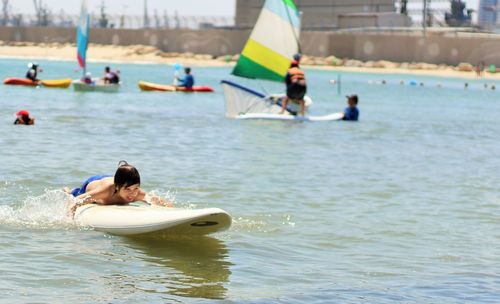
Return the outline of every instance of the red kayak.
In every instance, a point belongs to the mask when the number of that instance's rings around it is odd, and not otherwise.
[[[17,78],[13,77],[11,78],[6,78],[3,83],[6,85],[15,85],[32,86],[36,86],[39,84],[37,83],[32,81],[32,80],[24,78]]]
[[[11,78],[6,78],[3,83],[6,85],[13,85],[32,86],[43,85],[41,86],[52,88],[66,88],[70,86],[72,81],[71,79],[67,79],[45,80],[41,80],[37,83],[36,83],[29,79],[23,78],[17,78],[13,77]]]
[[[190,89],[187,89],[182,87],[178,87],[171,85],[167,85],[152,83],[151,82],[139,81],[138,85],[141,90],[146,91],[152,91],[175,92],[214,92],[213,88],[212,88],[208,86],[194,86]]]

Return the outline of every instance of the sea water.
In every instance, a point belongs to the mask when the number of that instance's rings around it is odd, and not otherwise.
[[[494,303],[500,300],[500,247],[499,134],[500,92],[490,89],[492,82],[415,76],[342,73],[341,88],[328,82],[339,77],[337,72],[306,69],[309,94],[314,99],[311,114],[320,115],[343,110],[346,94],[359,94],[360,122],[303,123],[276,121],[238,121],[225,118],[221,79],[232,79],[229,68],[192,68],[198,84],[214,86],[216,94],[195,94],[140,92],[136,83],[141,80],[164,83],[172,82],[173,66],[113,64],[112,68],[120,70],[124,85],[120,93],[78,93],[74,90],[0,86],[0,164],[0,303],[315,303]],[[219,207],[230,213],[235,221],[229,231],[203,238],[169,237],[165,238],[119,237],[75,227],[66,215],[64,186],[75,187],[92,174],[113,174],[119,160],[125,160],[139,168],[143,188],[174,199],[177,207],[192,208]],[[43,79],[79,78],[75,62],[41,61]],[[0,77],[24,76],[28,60],[0,60]],[[37,120],[35,126],[13,126],[13,112],[27,108]],[[243,80],[256,91],[283,92],[283,84]],[[89,71],[100,77],[105,64],[90,63]]]

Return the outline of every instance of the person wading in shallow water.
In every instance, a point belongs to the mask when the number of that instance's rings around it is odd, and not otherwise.
[[[356,95],[351,95],[349,96],[345,96],[347,97],[347,101],[348,107],[346,107],[343,113],[343,117],[342,120],[351,121],[357,121],[359,117],[359,111],[357,107],[358,101],[358,96]]]
[[[35,119],[34,117],[30,117],[30,113],[26,110],[20,110],[15,114],[16,118],[14,122],[15,125],[34,125]]]

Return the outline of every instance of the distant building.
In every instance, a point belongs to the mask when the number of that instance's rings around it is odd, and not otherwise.
[[[487,30],[494,30],[497,26],[497,18],[499,6],[499,0],[480,0],[479,6],[478,23],[481,28]]]
[[[452,27],[460,27],[471,26],[472,16],[472,9],[466,9],[466,3],[460,0],[451,0],[451,11],[445,13],[445,20],[446,24]]]
[[[409,26],[410,20],[405,16],[395,12],[395,0],[294,0],[294,2],[303,14],[302,19],[302,29],[307,30],[324,30],[338,28],[372,26]],[[235,25],[239,28],[252,28],[257,19],[265,0],[237,0],[236,5],[236,16]]]

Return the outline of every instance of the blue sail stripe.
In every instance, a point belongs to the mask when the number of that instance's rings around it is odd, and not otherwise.
[[[264,5],[264,9],[266,9],[272,12],[277,15],[281,18],[286,22],[291,22],[294,28],[300,28],[300,23],[299,12],[295,10],[290,7],[282,0],[266,0]],[[287,12],[288,9],[288,14]]]

